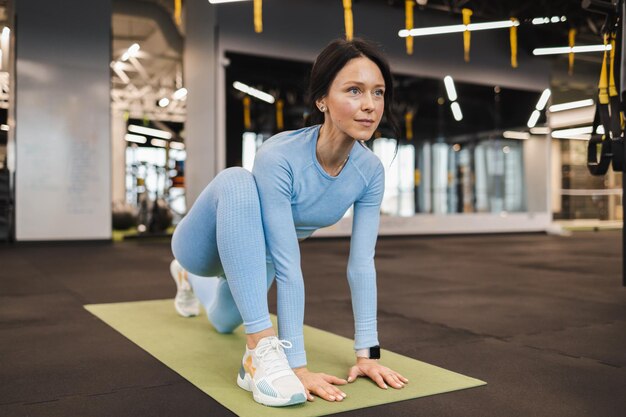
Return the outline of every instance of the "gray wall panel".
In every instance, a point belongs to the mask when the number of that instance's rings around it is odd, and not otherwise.
[[[110,76],[109,72],[111,0],[65,1],[62,8],[57,2],[41,0],[20,0],[16,6],[16,239],[26,240],[107,239],[111,237],[110,188]]]

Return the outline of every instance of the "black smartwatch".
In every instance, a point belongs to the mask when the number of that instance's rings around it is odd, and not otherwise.
[[[359,357],[367,358],[372,359],[380,359],[381,355],[380,354],[380,346],[378,345],[368,348],[367,348],[356,350],[356,356]]]

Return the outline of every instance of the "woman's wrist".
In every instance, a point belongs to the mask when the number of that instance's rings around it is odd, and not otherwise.
[[[357,364],[364,363],[376,363],[380,360],[376,359],[372,359],[363,357],[356,357],[356,362]]]
[[[308,372],[308,370],[306,366],[301,366],[303,367],[292,368],[293,372],[297,375]]]

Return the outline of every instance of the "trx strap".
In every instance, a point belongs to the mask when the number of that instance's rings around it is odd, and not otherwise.
[[[616,41],[617,35],[615,28],[615,22],[611,16],[607,16],[603,32],[603,39],[605,47],[610,44],[611,48],[610,52],[604,50],[600,79],[598,85],[598,100],[590,139],[588,143],[587,164],[590,174],[600,176],[606,174],[612,162],[614,171],[620,172],[623,170],[623,153],[624,139],[621,135],[623,118],[619,94],[615,82],[615,74],[619,69],[619,63],[616,67],[615,60],[617,45]],[[600,124],[604,127],[604,134],[598,134],[597,130]],[[601,147],[600,156],[598,160],[598,147]],[[609,70],[607,72],[607,57]]]
[[[601,106],[599,102],[596,106],[591,138],[588,142],[587,157],[587,167],[591,175],[598,176],[605,175],[611,163],[613,155],[612,150],[612,144],[607,135],[596,134],[597,129],[600,124]],[[598,159],[598,148],[599,144],[601,148],[600,159]]]

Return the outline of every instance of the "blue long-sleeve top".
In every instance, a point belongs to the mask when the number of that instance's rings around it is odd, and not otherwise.
[[[340,220],[348,209],[354,204],[352,232],[347,273],[351,294],[355,328],[354,349],[360,349],[378,345],[376,273],[374,259],[379,223],[380,207],[384,191],[384,169],[379,158],[358,140],[353,146],[346,163],[340,173],[334,177],[325,172],[315,156],[320,125],[293,131],[282,132],[266,140],[258,150],[252,170],[259,193],[267,251],[275,266],[277,287],[278,330],[280,338],[290,341],[294,346],[286,351],[291,368],[306,366],[303,332],[304,310],[304,284],[300,260],[299,241],[309,237],[316,229],[332,225]]]

